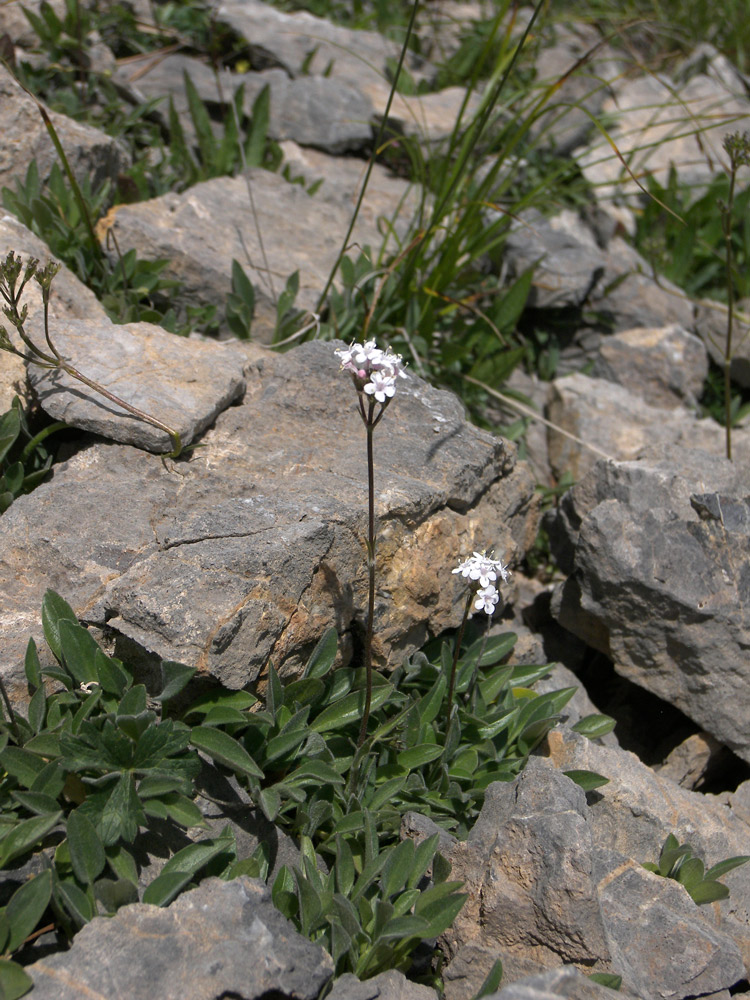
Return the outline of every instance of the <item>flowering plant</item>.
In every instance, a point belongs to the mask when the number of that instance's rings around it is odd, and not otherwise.
[[[499,601],[499,593],[495,585],[499,575],[503,582],[507,582],[510,576],[510,572],[501,560],[496,560],[487,556],[485,552],[480,553],[475,551],[471,557],[458,565],[452,572],[472,581],[478,581],[479,587],[475,594],[474,609],[479,610],[484,610],[487,615],[492,615]]]
[[[368,498],[368,525],[367,550],[369,585],[368,598],[368,613],[363,656],[366,673],[366,693],[358,746],[362,746],[366,737],[372,699],[372,643],[375,585],[375,538],[373,432],[395,394],[397,379],[407,377],[401,355],[392,352],[390,348],[380,349],[372,339],[361,343],[354,343],[348,348],[336,349],[334,353],[341,359],[341,369],[350,372],[358,394],[360,415],[364,424],[367,436]]]
[[[496,584],[498,577],[506,584],[511,574],[506,565],[500,560],[481,552],[475,551],[471,557],[460,563],[451,573],[460,575],[479,587],[470,589],[466,602],[462,621],[456,642],[450,678],[447,708],[447,719],[449,724],[451,714],[457,664],[465,626],[473,604],[475,611],[483,611],[490,617],[498,605],[500,597]]]
[[[407,378],[401,355],[395,354],[388,347],[384,350],[378,348],[372,339],[362,344],[354,343],[348,348],[334,351],[341,358],[341,369],[351,372],[356,387],[359,392],[363,391],[370,397],[384,406],[394,396],[397,378]]]

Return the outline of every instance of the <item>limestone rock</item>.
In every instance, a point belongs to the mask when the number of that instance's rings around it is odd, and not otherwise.
[[[346,974],[335,981],[331,990],[328,994],[329,1000],[437,1000],[437,994],[433,989],[408,980],[403,974],[393,969],[361,982],[353,974]]]
[[[690,448],[672,448],[668,456],[658,460],[597,464],[583,481],[565,496],[549,538],[571,575],[555,594],[553,610],[561,624],[613,659],[616,671],[677,707],[745,760],[750,760],[750,700],[745,651],[749,636],[746,555],[750,546],[749,480],[743,466]]]
[[[122,253],[134,248],[140,258],[169,260],[165,275],[182,283],[182,305],[216,304],[222,316],[226,297],[231,289],[232,259],[238,260],[257,290],[253,336],[262,339],[275,329],[277,300],[288,278],[298,270],[300,281],[296,305],[303,309],[314,309],[340,248],[341,235],[347,231],[351,213],[346,207],[309,196],[302,188],[267,170],[251,169],[245,177],[219,178],[194,185],[182,194],[169,193],[146,202],[119,206],[100,222],[100,237],[111,227]],[[367,245],[377,254],[387,238],[364,216],[355,229],[353,239],[363,248]],[[248,182],[252,188],[255,213],[248,197]],[[257,233],[265,234],[262,248]]]
[[[150,323],[115,324],[80,320],[75,322],[56,322],[52,340],[62,355],[87,377],[101,384],[118,397],[161,421],[180,434],[183,445],[187,445],[213,422],[218,414],[244,393],[243,356],[229,346],[201,340],[179,338]],[[172,440],[166,432],[138,418],[66,373],[29,365],[29,378],[45,411],[54,418],[114,440],[163,453],[173,450]]]
[[[608,778],[608,783],[595,789],[589,811],[593,841],[598,850],[616,852],[637,862],[656,861],[665,839],[670,832],[682,843],[688,842],[708,867],[728,857],[747,854],[750,835],[750,812],[742,816],[739,802],[729,801],[683,788],[647,767],[633,754],[622,749],[601,746],[561,727],[548,735],[549,761],[561,770],[581,769],[594,771]],[[744,865],[723,876],[722,880],[730,890],[729,899],[696,908],[697,912],[738,945],[746,968],[750,970],[750,866]]]
[[[240,85],[244,85],[245,107],[249,115],[255,100],[265,85],[270,88],[270,111],[268,135],[275,140],[292,140],[336,153],[360,149],[372,140],[372,105],[352,83],[319,75],[291,78],[285,70],[276,68],[252,73],[233,73],[223,70],[217,78],[210,66],[198,59],[181,54],[173,54],[157,59],[148,54],[118,70],[117,77],[144,99],[158,97],[171,98],[186,136],[195,142],[195,128],[190,114],[184,78],[187,73],[203,102],[210,108],[220,107],[220,117],[225,120],[232,112],[228,103]],[[213,125],[218,138],[222,137],[224,130],[217,120]],[[162,116],[166,116],[167,104],[166,100],[158,109]]]
[[[745,976],[745,967],[729,921],[717,929],[711,914],[702,913],[680,884],[645,872],[639,863],[613,846],[603,846],[603,831],[597,828],[597,800],[588,804],[584,792],[556,767],[596,769],[564,756],[557,747],[577,747],[586,740],[564,730],[549,735],[557,758],[553,762],[535,756],[514,782],[489,785],[480,815],[466,842],[451,849],[452,878],[462,878],[470,898],[444,938],[449,956],[444,973],[447,1000],[465,1000],[474,994],[497,957],[503,961],[504,982],[571,963],[586,971],[614,972],[622,976],[625,989],[645,1000],[712,994],[735,985]],[[595,748],[607,755],[608,777],[623,751]],[[625,826],[627,814],[616,817]]]
[[[560,964],[580,962],[606,972],[609,954],[592,865],[592,843],[584,792],[565,776],[534,758],[513,783],[494,783],[488,787],[481,813],[465,843],[458,843],[448,856],[453,866],[450,878],[464,880],[469,898],[444,938],[450,954],[444,973],[446,1000],[466,1000],[475,994],[497,958],[502,960],[505,980],[511,981]]]
[[[576,480],[581,480],[602,457],[623,461],[666,454],[672,449],[693,447],[719,457],[725,452],[725,430],[711,418],[700,419],[683,406],[664,409],[650,405],[639,396],[619,385],[575,373],[557,379],[549,385],[547,416],[554,426],[547,430],[549,465],[558,478],[567,471]],[[741,463],[750,458],[750,436],[747,431],[735,429],[733,433],[733,453]]]
[[[696,407],[709,369],[706,350],[699,338],[675,324],[660,328],[637,328],[617,333],[602,339],[592,370],[592,375],[620,385],[639,396],[651,406],[673,409],[681,405]]]
[[[57,155],[36,103],[20,86],[6,69],[0,65],[0,188],[6,186],[15,191],[15,180],[24,181],[29,163],[35,161],[41,180],[47,178],[53,165],[57,160]],[[80,182],[85,178],[95,188],[109,178],[113,179],[130,165],[130,156],[121,144],[98,129],[76,122],[64,115],[48,111],[50,117],[74,173]]]
[[[271,902],[269,889],[260,881],[242,876],[227,883],[216,878],[206,879],[197,889],[184,893],[166,909],[140,903],[121,908],[113,918],[96,918],[79,932],[69,950],[36,962],[27,969],[34,981],[34,996],[40,1000],[78,1000],[82,996],[111,996],[113,988],[130,997],[158,996],[164,1000],[214,1000],[229,995],[247,1000],[259,1000],[272,994],[285,1000],[315,1000],[332,974],[332,961],[325,951],[297,933]]]
[[[365,439],[351,381],[339,371],[331,343],[313,342],[282,355],[250,348],[245,400],[220,414],[189,461],[170,474],[159,458],[126,446],[94,442],[56,470],[53,480],[15,503],[0,521],[0,605],[4,673],[18,699],[25,688],[19,662],[31,631],[39,638],[38,617],[45,588],[57,589],[85,619],[159,657],[190,663],[235,689],[256,680],[270,658],[284,675],[299,671],[325,628],[337,625],[345,655],[366,607],[367,576],[363,552],[366,527],[366,472]],[[376,432],[375,447],[379,574],[375,616],[376,660],[394,664],[423,645],[428,635],[459,623],[464,595],[452,571],[460,554],[493,547],[512,563],[532,545],[538,520],[531,474],[498,439],[467,424],[461,403],[449,393],[432,389],[412,373],[400,388]]]
[[[599,197],[606,199],[614,194],[640,197],[646,173],[653,175],[662,186],[666,186],[670,167],[675,166],[680,182],[695,187],[705,184],[726,160],[721,145],[724,135],[734,129],[750,112],[750,104],[736,78],[730,85],[714,76],[701,73],[684,82],[676,83],[663,75],[642,76],[622,81],[615,89],[615,95],[603,103],[602,113],[615,119],[615,124],[608,129],[609,140],[618,148],[616,155],[607,140],[599,137],[584,153],[576,155],[585,176],[595,188]],[[634,174],[641,184],[631,178]]]
[[[631,1000],[632,994],[623,989],[614,992],[593,982],[585,975],[572,966],[565,965],[555,969],[519,980],[506,986],[489,996],[487,1000],[560,1000],[616,1000]]]

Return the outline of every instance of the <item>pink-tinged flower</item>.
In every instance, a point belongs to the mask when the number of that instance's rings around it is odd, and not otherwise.
[[[395,377],[386,373],[377,371],[370,372],[370,382],[364,386],[364,392],[369,395],[373,395],[376,400],[381,403],[385,403],[387,398],[393,397],[395,393]]]
[[[369,340],[362,345],[354,344],[354,360],[358,366],[372,371],[379,363],[385,353],[377,347],[374,340]]]
[[[499,594],[495,587],[491,584],[477,591],[473,607],[477,610],[484,610],[487,615],[492,615],[499,600]]]

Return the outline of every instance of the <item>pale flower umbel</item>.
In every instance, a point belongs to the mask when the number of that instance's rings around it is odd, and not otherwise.
[[[377,347],[374,340],[370,340],[363,344],[355,343],[348,348],[335,350],[341,361],[341,368],[351,372],[358,388],[378,402],[384,405],[395,393],[397,379],[407,377],[402,356],[394,353],[388,347],[384,350]]]
[[[501,560],[497,560],[483,552],[474,552],[470,558],[462,562],[453,570],[453,574],[461,574],[465,579],[478,583],[479,587],[475,595],[474,608],[478,611],[482,610],[488,615],[492,615],[499,601],[500,596],[495,584],[499,576],[504,583],[509,580],[510,572]]]

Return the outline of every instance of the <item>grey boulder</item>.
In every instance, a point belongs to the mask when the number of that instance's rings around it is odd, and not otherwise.
[[[69,950],[39,961],[26,969],[34,981],[33,1000],[79,1000],[84,996],[158,997],[162,1000],[217,1000],[228,995],[242,1000],[260,1000],[272,995],[280,1000],[315,1000],[332,974],[333,964],[326,951],[299,935],[271,902],[270,891],[261,881],[242,877],[227,882],[212,877],[165,908],[139,903],[121,908],[113,918],[96,918],[79,932]]]

